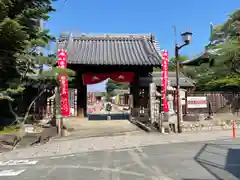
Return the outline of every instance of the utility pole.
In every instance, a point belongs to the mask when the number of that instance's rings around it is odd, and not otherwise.
[[[180,76],[179,78],[180,70],[179,52],[179,51],[181,48],[185,46],[190,44],[192,37],[192,33],[190,32],[185,32],[181,34],[182,38],[184,42],[185,43],[179,46],[175,41],[175,51],[176,69],[176,82],[177,104],[177,127],[178,133],[180,133],[182,132],[181,129],[182,111],[181,99],[180,94],[180,86],[179,82]],[[174,31],[176,35],[176,28],[174,25]]]
[[[182,113],[180,112],[182,108],[179,106],[181,106],[180,99],[181,101],[180,96],[180,92],[179,77],[180,70],[179,57],[179,51],[178,46],[179,45],[175,44],[175,53],[176,69],[176,91],[177,95],[176,93],[177,98],[176,96],[177,104],[177,127],[178,133],[181,133],[181,128],[180,126],[181,122],[181,118],[182,120],[181,115]]]

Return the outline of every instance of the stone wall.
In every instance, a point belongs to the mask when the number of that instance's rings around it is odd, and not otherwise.
[[[189,122],[183,121],[181,125],[183,133],[184,132],[191,132],[204,131],[221,130],[227,130],[232,129],[232,120],[234,120],[236,123],[235,127],[238,129],[240,128],[240,121],[239,119],[235,119],[229,120],[217,119],[215,118],[211,120],[196,121],[194,122],[187,121]]]

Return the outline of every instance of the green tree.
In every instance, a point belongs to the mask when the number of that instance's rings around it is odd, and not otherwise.
[[[46,88],[56,85],[57,81],[56,82],[57,76],[61,73],[67,73],[72,76],[73,71],[59,69],[55,67],[56,61],[56,55],[50,55],[46,56],[38,51],[39,46],[44,49],[48,48],[48,43],[55,40],[55,38],[49,34],[49,30],[44,30],[40,28],[40,19],[47,21],[49,18],[49,13],[55,11],[52,6],[52,0],[31,0],[27,1],[21,0],[18,1],[14,0],[0,0],[0,77],[0,99],[6,99],[9,103],[10,109],[15,116],[17,116],[12,107],[12,101],[21,96],[25,88],[32,87],[39,90],[36,97],[33,98],[34,101],[41,96]],[[45,70],[41,68],[44,63],[52,67],[51,70]]]
[[[176,67],[176,59],[177,58],[174,57],[170,58],[169,63],[169,71],[175,71]],[[187,57],[189,56],[179,56],[179,60],[180,62],[183,61],[190,59]]]
[[[18,93],[24,89],[24,85],[23,81],[27,78],[28,75],[33,73],[36,68],[36,62],[39,63],[43,59],[45,59],[45,57],[36,53],[37,47],[44,47],[49,41],[55,39],[51,36],[50,36],[47,30],[41,30],[39,24],[39,19],[48,20],[48,13],[54,11],[51,5],[51,1],[46,0],[40,1],[32,1],[34,0],[26,1],[0,0],[0,39],[1,43],[0,48],[0,82],[1,86],[0,93],[0,97],[3,98],[11,99],[12,93]]]
[[[197,71],[198,67],[191,67],[185,66],[187,67],[181,67],[180,70],[183,74],[190,78],[194,79],[197,78],[198,70]],[[170,58],[169,63],[168,70],[171,71],[175,71],[176,69],[176,61],[175,57],[171,57],[173,58]],[[180,56],[179,59],[180,61],[184,61],[189,59],[188,56]],[[154,68],[154,71],[161,71],[161,68]]]
[[[240,8],[230,15],[228,19],[224,24],[216,26],[213,30],[210,38],[211,42],[206,48],[213,51],[217,54],[212,57],[214,59],[213,66],[209,69],[208,76],[209,82],[206,84],[219,89],[224,88],[240,88]]]
[[[168,70],[171,71],[175,71],[176,67],[176,61],[175,57],[173,57],[169,59]],[[179,59],[181,61],[188,60],[188,57],[186,56],[180,56]],[[153,71],[161,71],[161,68],[154,68]]]
[[[128,89],[129,87],[129,83],[126,83],[116,82],[110,79],[109,79],[106,84],[106,91],[109,97],[111,97],[115,95],[114,90],[117,89]]]

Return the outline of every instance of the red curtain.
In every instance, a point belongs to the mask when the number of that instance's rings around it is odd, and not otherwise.
[[[130,83],[133,82],[134,78],[134,73],[132,72],[113,72],[115,73],[111,73],[109,79],[110,77],[113,81],[120,82],[126,82]]]
[[[99,83],[107,79],[107,78],[111,78],[113,81],[120,82],[124,82],[129,83],[133,82],[134,78],[134,73],[132,72],[112,72],[114,73],[99,74],[87,73],[82,76],[83,80],[83,84],[85,85],[90,84],[94,84]]]
[[[90,84],[94,84],[99,83],[107,79],[108,78],[108,74],[97,74],[87,73],[82,76],[83,80],[83,84],[85,85]]]

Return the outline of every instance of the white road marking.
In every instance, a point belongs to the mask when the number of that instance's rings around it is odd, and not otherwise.
[[[135,146],[137,147],[135,147],[140,154],[145,158],[148,158],[148,156],[143,150],[141,147]]]
[[[37,160],[31,160],[33,161],[25,160],[10,160],[5,162],[1,161],[0,162],[0,166],[4,166],[8,165],[10,166],[13,165],[11,166],[22,165],[33,165],[37,163],[39,161]]]
[[[224,142],[231,142],[233,140],[231,139],[228,139],[224,140]]]
[[[0,178],[2,176],[6,176],[4,177],[9,176],[15,176],[19,175],[25,171],[25,169],[23,170],[14,170],[10,169],[12,170],[6,170],[0,171]]]

